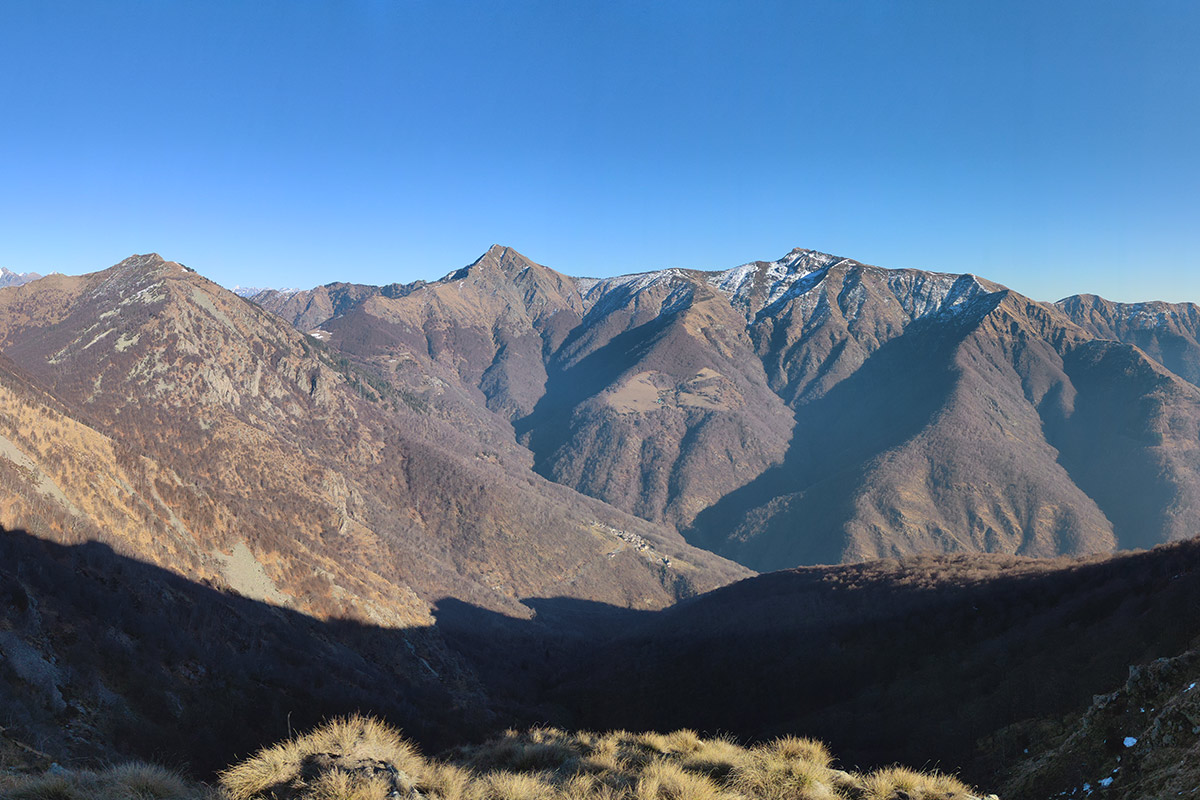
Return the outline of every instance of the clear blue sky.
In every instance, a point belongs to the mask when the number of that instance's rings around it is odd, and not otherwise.
[[[1200,2],[1135,2],[702,2],[553,0],[546,2],[240,0],[236,2],[3,0],[0,17],[0,266],[18,270],[81,272],[102,268],[134,252],[157,251],[227,285],[308,286],[339,279],[378,283],[438,277],[471,261],[496,241],[570,274],[605,275],[674,266],[723,268],[807,246],[886,266],[977,272],[1042,300],[1087,290],[1117,299],[1200,300]]]

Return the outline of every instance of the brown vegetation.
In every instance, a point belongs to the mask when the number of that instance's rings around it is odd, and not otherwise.
[[[376,720],[357,716],[336,719],[304,736],[273,745],[223,771],[217,788],[193,784],[158,766],[132,763],[99,771],[70,771],[57,767],[45,774],[18,776],[0,774],[0,789],[7,800],[385,800],[402,797],[411,800],[971,800],[977,796],[954,777],[893,767],[861,775],[836,769],[823,745],[809,740],[790,738],[747,749],[725,739],[707,740],[688,730],[671,733],[570,733],[555,729],[534,729],[524,733],[510,732],[486,743],[453,751],[438,760],[424,758],[394,730]]]
[[[817,800],[967,800],[973,796],[967,786],[951,777],[893,767],[861,775],[833,769],[829,752],[817,741],[789,738],[746,749],[724,739],[707,740],[686,729],[668,734],[615,732],[606,734],[572,733],[546,727],[522,733],[510,731],[500,738],[451,752],[439,762],[422,758],[393,731],[371,719],[355,718],[336,720],[309,735],[271,747],[221,773],[221,785],[232,800],[383,800],[388,797],[428,798],[432,800]]]
[[[0,790],[6,800],[224,800],[217,791],[186,780],[175,773],[156,765],[132,762],[97,771],[85,770],[73,771],[57,768],[45,774],[21,777],[0,775]]]

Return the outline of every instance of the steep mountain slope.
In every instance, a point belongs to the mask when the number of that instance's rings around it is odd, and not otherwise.
[[[0,421],[18,454],[10,458],[60,487],[68,499],[44,526],[53,538],[74,542],[71,532],[81,521],[102,528],[120,550],[187,574],[221,581],[246,594],[322,615],[348,613],[390,624],[428,624],[432,602],[448,595],[523,616],[522,596],[558,594],[654,608],[744,574],[742,569],[686,545],[674,532],[654,527],[530,474],[482,447],[479,441],[329,354],[321,344],[294,331],[276,317],[174,263],[152,255],[134,257],[106,271],[76,278],[55,277],[0,292],[0,346],[6,356],[57,401],[52,405],[27,388]],[[0,524],[40,530],[29,518],[40,491],[29,481],[13,487],[14,509]]]
[[[1178,332],[1169,343],[1162,323],[1150,351],[1104,341],[1134,325],[1126,310],[1084,315],[1074,301],[1048,307],[975,276],[884,269],[800,248],[773,262],[753,262],[721,273],[675,269],[603,280],[571,279],[496,245],[477,262],[434,283],[388,290],[340,289],[338,313],[320,322],[316,332],[347,357],[456,422],[511,460],[523,460],[542,475],[651,521],[669,523],[695,543],[760,570],[926,552],[997,552],[1044,556],[1106,552],[1118,547],[1142,547],[1192,534],[1186,519],[1200,508],[1200,453],[1196,446],[1200,393],[1160,365],[1187,370],[1188,308],[1163,311]],[[304,327],[317,319],[306,311],[324,295],[318,291],[290,309],[291,321]]]
[[[1200,394],[1132,348],[1097,342],[1060,313],[1003,288],[969,278],[884,270],[842,261],[816,274],[802,292],[759,311],[752,331],[776,389],[795,406],[798,425],[785,463],[699,517],[690,538],[759,569],[933,551],[1003,552],[1042,556],[1145,546],[1194,534],[1185,517],[1196,510],[1200,455],[1195,446]]]
[[[1152,358],[1176,374],[1194,384],[1200,384],[1200,307],[1190,303],[1172,304],[1161,302],[1117,303],[1092,295],[1075,295],[1059,301],[1054,305],[1071,317],[1076,323],[1095,336],[1137,346]]]
[[[790,412],[771,391],[737,312],[698,273],[672,272],[581,283],[586,314],[549,360],[547,390],[531,414],[517,422],[517,432],[533,452],[538,472],[650,520],[665,520],[682,528],[711,503],[754,478],[784,455],[793,420]]]
[[[509,459],[524,459],[541,474],[644,518],[681,525],[714,500],[751,479],[783,454],[791,424],[790,414],[769,389],[736,312],[697,274],[684,273],[609,281],[578,281],[532,262],[509,248],[494,246],[475,263],[436,282],[375,294],[321,323],[314,332],[334,348],[486,442]],[[295,325],[309,325],[313,319],[301,313],[288,317]],[[305,308],[322,297],[319,292],[304,300]],[[514,437],[531,448],[516,448]]]

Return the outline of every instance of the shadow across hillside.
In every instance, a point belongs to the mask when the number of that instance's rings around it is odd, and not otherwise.
[[[1181,653],[1197,644],[1200,633],[1200,541],[1191,541],[1109,559],[1044,562],[1000,556],[945,556],[773,573],[744,581],[659,612],[591,654],[585,671],[561,673],[549,696],[575,713],[584,727],[679,728],[731,732],[745,739],[793,733],[821,738],[850,766],[868,767],[894,762],[963,770],[970,781],[985,783],[1037,747],[1063,714],[1078,714],[1095,696],[1120,687],[1130,666]]]
[[[68,763],[134,757],[165,761],[205,776],[253,750],[332,715],[360,711],[385,717],[430,753],[510,727],[546,723],[572,728],[675,729],[731,733],[745,741],[792,733],[825,738],[848,766],[868,767],[897,761],[963,771],[970,781],[986,782],[1054,727],[1040,721],[1083,710],[1095,694],[1116,689],[1130,665],[1185,651],[1200,635],[1200,541],[1191,541],[1107,560],[1039,562],[1000,556],[939,557],[780,572],[746,580],[659,612],[637,612],[565,598],[529,599],[533,619],[515,619],[447,597],[436,604],[434,627],[396,631],[347,621],[322,621],[229,594],[127,558],[98,543],[62,547],[18,531],[0,533],[0,727]]]
[[[616,382],[632,365],[641,364],[657,339],[666,333],[675,321],[676,313],[666,313],[615,335],[607,342],[577,361],[564,368],[554,360],[548,365],[545,389],[530,414],[513,422],[515,435],[534,455],[534,469],[544,477],[554,480],[550,466],[556,451],[572,436],[572,414],[582,404]],[[574,330],[559,349],[559,353],[569,353],[588,329],[581,325]],[[654,365],[642,365],[649,370]]]
[[[385,630],[348,621],[321,621],[193,582],[171,572],[120,555],[99,542],[64,547],[18,531],[0,531],[0,723],[41,749],[67,760],[137,756],[186,766],[205,775],[258,747],[314,725],[328,716],[361,711],[383,715],[428,749],[458,743],[465,729],[489,729],[496,723],[486,704],[462,705],[448,687],[463,676],[431,630]]]
[[[858,368],[813,401],[793,400],[797,421],[792,440],[782,462],[700,512],[689,529],[682,532],[691,544],[713,551],[762,572],[804,564],[834,564],[842,561],[847,543],[845,525],[854,515],[853,501],[875,459],[907,441],[932,423],[945,404],[956,381],[952,354],[971,329],[968,325],[951,326],[922,320],[913,323],[905,333],[882,344]],[[784,397],[801,393],[788,375],[773,376],[773,388]],[[821,369],[821,376],[837,362],[835,349]]]

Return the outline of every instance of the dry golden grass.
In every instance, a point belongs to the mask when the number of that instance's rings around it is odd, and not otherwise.
[[[129,763],[98,771],[73,771],[29,777],[12,777],[0,780],[0,795],[7,800],[220,800],[219,795],[213,790],[187,782],[173,772],[158,766],[140,763]]]
[[[391,800],[743,800],[970,800],[970,789],[952,777],[892,767],[863,776],[834,769],[832,756],[822,742],[790,736],[747,749],[726,738],[707,739],[688,729],[666,734],[618,731],[602,734],[543,728],[522,732],[511,731],[485,744],[460,748],[441,760],[426,760],[391,727],[371,718],[354,717],[335,720],[305,736],[271,746],[222,773],[220,792],[187,784],[172,772],[144,765],[117,767],[101,773],[72,773],[21,779],[0,777],[0,795],[6,800]]]
[[[558,795],[553,785],[547,778],[535,773],[497,771],[485,774],[467,795],[473,800],[554,800]]]
[[[673,761],[663,760],[654,760],[639,775],[634,791],[634,797],[638,800],[720,800],[728,795],[722,792],[717,785],[704,776],[687,771]]]
[[[256,800],[260,798],[302,798],[306,800],[381,800],[395,789],[412,789],[414,777],[426,772],[427,762],[395,730],[373,718],[352,717],[336,719],[306,736],[286,741],[263,750],[251,758],[227,769],[220,776],[222,787],[232,800]]]
[[[924,773],[903,767],[896,766],[878,770],[863,778],[863,800],[896,800],[900,798],[915,800],[966,800],[974,796],[966,785],[951,776],[938,773]]]
[[[752,749],[733,769],[732,786],[745,796],[770,800],[826,800],[842,797],[836,786],[830,766],[832,758],[823,744],[812,740],[787,737]]]
[[[699,740],[698,746],[689,752],[685,751],[680,754],[680,763],[683,768],[696,773],[703,774],[717,781],[726,781],[737,767],[746,760],[746,751],[729,738],[715,738],[717,739]]]

